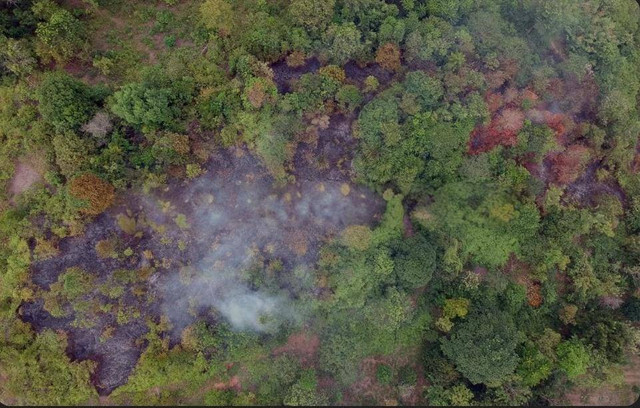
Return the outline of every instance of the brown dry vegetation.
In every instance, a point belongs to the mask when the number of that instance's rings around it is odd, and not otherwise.
[[[104,211],[113,204],[115,198],[114,187],[109,183],[90,173],[86,173],[71,180],[69,190],[72,195],[78,199],[86,202],[86,206],[81,210],[90,215],[98,215]]]

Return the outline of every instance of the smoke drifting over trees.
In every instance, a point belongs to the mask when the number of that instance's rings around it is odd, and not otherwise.
[[[34,321],[36,327],[65,328],[75,333],[74,339],[99,338],[110,326],[115,328],[107,341],[87,343],[76,339],[71,354],[86,355],[87,348],[101,360],[95,373],[99,389],[109,391],[125,382],[139,355],[139,348],[133,341],[144,328],[144,318],[159,319],[161,315],[167,316],[172,339],[178,341],[184,328],[203,314],[213,315],[240,331],[275,332],[282,324],[299,322],[304,317],[305,307],[297,303],[298,298],[308,298],[316,292],[315,279],[311,272],[321,245],[349,225],[375,223],[384,208],[382,198],[364,187],[313,177],[313,168],[305,172],[306,179],[280,188],[252,154],[241,148],[216,152],[205,174],[188,183],[177,182],[149,194],[133,191],[121,199],[118,206],[97,219],[83,236],[64,239],[59,243],[60,253],[55,257],[34,264],[34,280],[46,290],[66,268],[79,267],[95,279],[94,290],[86,289],[81,298],[113,306],[113,297],[102,287],[134,283],[149,296],[149,303],[144,303],[132,292],[122,287],[125,294],[115,306],[120,311],[118,321],[99,312],[88,311],[77,313],[75,305],[60,312],[61,320]],[[36,318],[48,304],[33,303],[25,306],[24,315],[29,322]],[[98,323],[88,327],[77,327],[79,321],[93,321]],[[108,358],[115,348],[120,350],[121,359]]]
[[[562,405],[594,392],[599,403],[626,405],[637,397],[640,337],[640,9],[634,0],[21,0],[0,2],[0,228],[0,402],[10,405],[285,405]]]
[[[315,262],[320,245],[349,225],[372,223],[381,214],[383,200],[367,189],[338,181],[309,178],[281,188],[274,187],[273,181],[251,155],[241,149],[222,153],[223,159],[211,165],[211,170],[179,193],[167,192],[168,199],[175,197],[176,208],[188,214],[186,218],[189,225],[185,229],[197,247],[203,249],[196,257],[180,267],[182,271],[163,284],[166,312],[178,321],[193,308],[211,306],[239,329],[264,330],[282,320],[294,319],[298,314],[291,306],[292,297],[303,295],[299,291],[314,292],[314,282],[310,270]],[[160,214],[156,211],[145,211],[153,221],[167,221],[168,215]],[[256,276],[266,274],[268,282],[255,282]],[[267,283],[267,291],[261,283]]]

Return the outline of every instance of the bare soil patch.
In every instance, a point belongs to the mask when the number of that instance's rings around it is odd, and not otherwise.
[[[18,161],[15,166],[15,170],[14,175],[10,182],[9,191],[11,195],[17,195],[27,190],[35,184],[43,180],[42,173],[43,170],[39,164],[29,160],[24,159]],[[31,161],[31,164],[27,163]]]

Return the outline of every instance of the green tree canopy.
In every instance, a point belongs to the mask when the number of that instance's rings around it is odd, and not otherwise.
[[[566,373],[569,378],[573,378],[585,373],[591,361],[591,357],[586,347],[576,338],[561,342],[557,347],[556,351],[558,359],[558,365],[563,372]]]
[[[19,404],[32,405],[77,405],[90,404],[93,398],[98,398],[94,387],[90,382],[90,375],[95,365],[92,361],[71,362],[65,353],[67,341],[65,336],[56,333],[50,330],[46,330],[36,336],[34,340],[25,350],[19,351],[12,348],[3,347],[0,351],[0,358],[9,382],[5,384],[19,399]]]
[[[490,385],[495,385],[499,384],[515,371],[519,360],[515,350],[520,341],[518,332],[511,316],[501,311],[488,309],[473,312],[455,325],[450,337],[441,339],[441,346],[443,353],[455,363],[457,369],[474,384],[484,383]]]
[[[38,108],[44,120],[48,122],[59,132],[78,129],[80,126],[88,121],[95,109],[92,99],[90,89],[83,83],[63,72],[56,71],[46,75],[43,81],[40,85],[36,94],[39,103]]]

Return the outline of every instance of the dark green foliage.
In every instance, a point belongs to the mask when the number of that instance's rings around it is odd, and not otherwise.
[[[456,238],[462,243],[462,254],[472,257],[476,262],[490,266],[499,266],[504,264],[511,253],[519,254],[523,243],[531,238],[538,228],[539,216],[537,209],[532,204],[510,203],[506,195],[497,190],[495,186],[477,185],[472,185],[464,183],[451,183],[437,191],[435,202],[429,209],[438,224],[438,228],[443,228],[447,233]]]
[[[431,17],[421,21],[413,30],[407,34],[405,42],[406,44],[406,56],[410,61],[418,60],[427,61],[431,60],[442,61],[454,46],[455,36],[453,27],[445,21],[436,17]]]
[[[443,353],[455,363],[457,369],[474,384],[483,383],[490,385],[498,385],[514,372],[518,363],[518,357],[515,350],[519,342],[519,337],[511,316],[504,312],[496,310],[486,310],[473,312],[462,321],[456,324],[449,339],[444,338],[440,341]]]
[[[404,82],[404,86],[407,97],[413,98],[416,102],[421,110],[431,110],[439,105],[438,104],[443,95],[443,88],[441,82],[437,79],[432,77],[421,71],[415,71],[407,74]]]
[[[417,376],[416,369],[412,366],[404,366],[399,369],[398,374],[398,382],[400,385],[415,386],[417,382]]]
[[[422,235],[418,234],[413,237],[402,239],[396,246],[392,246],[393,250],[394,270],[396,274],[399,286],[409,290],[423,286],[428,283],[431,279],[436,266],[436,252],[432,243]]]
[[[444,121],[431,112],[442,104],[443,89],[440,81],[419,71],[409,73],[402,87],[395,86],[381,94],[363,108],[359,118],[359,132],[362,139],[361,152],[355,164],[360,173],[366,180],[376,184],[393,182],[402,192],[432,190],[447,182],[454,181],[456,173],[463,160],[463,156],[473,124],[470,120],[458,121]],[[447,137],[440,137],[446,133]]]
[[[367,35],[374,34],[382,23],[389,17],[396,17],[398,13],[398,9],[395,4],[391,4],[382,0],[358,0],[354,1],[348,1],[340,2],[338,12],[336,13],[341,21],[355,22],[358,29]]]
[[[118,116],[133,125],[156,128],[162,125],[171,126],[179,115],[184,104],[190,102],[192,98],[193,88],[192,80],[171,78],[155,70],[146,70],[144,74],[144,81],[127,84],[113,94],[111,102],[111,110]]]
[[[49,62],[52,58],[58,62],[65,62],[72,58],[82,48],[85,38],[85,32],[84,27],[81,22],[65,9],[59,8],[53,9],[50,15],[46,15],[44,21],[38,24],[36,30],[36,39],[37,37],[36,51],[43,60]]]
[[[517,372],[522,378],[523,385],[531,387],[537,385],[548,377],[551,373],[553,366],[552,361],[538,350],[533,344],[528,343],[522,348],[521,359],[517,371]]]
[[[578,329],[581,334],[582,341],[594,351],[613,363],[622,363],[625,359],[625,353],[632,341],[632,336],[630,328],[627,324],[616,320],[612,314],[600,311],[593,311],[578,322]]]
[[[251,25],[242,36],[242,41],[248,52],[263,60],[272,61],[276,60],[283,55],[286,50],[286,32],[281,20],[265,13],[256,13],[251,20]]]
[[[90,91],[86,85],[63,72],[53,72],[46,75],[37,92],[37,98],[39,103],[38,108],[44,120],[49,123],[59,132],[78,129],[80,126],[88,121],[95,108],[92,102]]]
[[[286,96],[284,100],[287,106],[287,110],[298,111],[312,111],[319,110],[323,105],[326,100],[333,98],[340,88],[339,82],[330,76],[317,74],[304,74],[296,84],[295,92]]]
[[[347,328],[341,330],[337,327],[323,337],[323,346],[320,351],[319,360],[321,367],[328,371],[333,373],[340,380],[346,383],[352,382],[357,376],[357,370],[354,368],[360,358],[362,358],[364,353],[359,347],[358,338],[353,335],[355,330],[363,330],[358,327],[352,327],[356,325],[351,323],[351,327]]]
[[[306,370],[299,379],[288,391],[284,399],[284,404],[292,406],[310,406],[323,405],[327,404],[327,400],[325,396],[321,394],[317,391],[317,384],[316,373],[312,370]]]
[[[516,150],[519,154],[526,155],[534,161],[540,163],[547,153],[557,147],[557,143],[552,130],[546,127],[540,126],[535,126],[527,123],[518,136],[518,140],[519,142]]]
[[[18,40],[11,38],[5,38],[0,35],[0,74],[6,70],[18,76],[25,76],[31,74],[35,70],[37,62],[34,53],[27,40],[22,39]]]
[[[364,51],[364,45],[361,39],[361,33],[353,23],[345,23],[338,25],[334,24],[329,27],[325,34],[324,43],[326,44],[327,54],[331,62],[340,65],[345,64],[348,60],[360,57]]]
[[[640,321],[640,299],[636,298],[629,298],[622,307],[622,310],[625,316],[630,320],[635,322]]]
[[[136,84],[130,84],[114,94],[112,109],[114,113],[133,125],[158,125],[170,122],[174,119],[176,111],[171,108],[171,90],[167,89],[161,89],[147,88],[142,84]]]
[[[12,4],[9,1],[2,5],[2,13],[0,19],[0,35],[18,39],[33,34],[37,21],[31,9],[31,1],[19,1]]]
[[[289,6],[289,11],[295,23],[304,27],[312,33],[317,35],[324,30],[331,19],[334,12],[335,0],[330,0],[319,2],[308,0],[293,0]]]
[[[55,155],[55,164],[59,167],[60,171],[65,177],[69,177],[81,171],[86,167],[88,159],[88,155],[91,150],[91,141],[81,138],[78,134],[72,131],[56,134],[52,139],[52,144]]]
[[[426,9],[429,14],[433,15],[455,22],[465,15],[472,8],[473,2],[472,0],[426,0]]]
[[[379,364],[376,368],[376,378],[378,382],[384,385],[388,385],[391,381],[393,377],[393,372],[391,367],[387,365],[383,364]]]
[[[436,343],[430,343],[425,346],[425,351],[423,357],[423,365],[425,372],[425,377],[433,384],[437,386],[446,386],[453,383],[461,377],[460,373],[456,369],[455,364],[446,358],[442,352],[440,345]]]
[[[499,55],[503,58],[517,61],[520,71],[518,75],[523,78],[527,77],[535,55],[532,51],[528,43],[522,38],[515,35],[515,28],[508,22],[496,11],[486,11],[482,10],[474,13],[469,16],[468,25],[468,29],[473,38],[477,49],[486,61],[493,55]]]
[[[75,299],[91,290],[93,278],[90,274],[78,268],[71,268],[59,276],[58,281],[61,285],[62,294],[67,298],[71,300]]]
[[[363,98],[358,88],[352,85],[345,85],[340,88],[336,94],[336,100],[341,108],[349,112],[355,110],[362,102]]]

